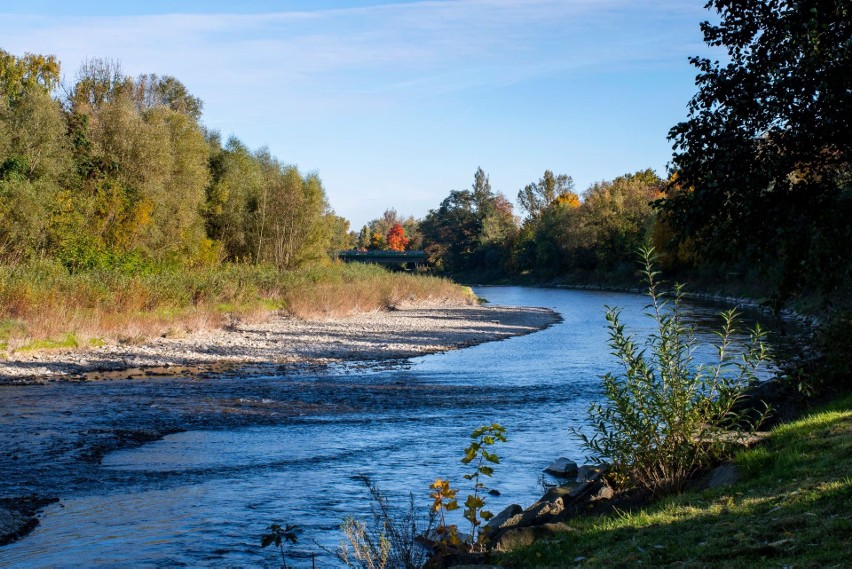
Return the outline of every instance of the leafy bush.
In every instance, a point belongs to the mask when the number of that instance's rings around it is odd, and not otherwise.
[[[660,292],[654,269],[653,249],[643,249],[641,253],[651,301],[647,314],[655,320],[656,330],[641,349],[625,331],[618,309],[608,307],[606,317],[609,324],[610,345],[620,364],[621,372],[603,376],[604,400],[590,405],[589,414],[594,433],[591,438],[576,430],[591,461],[610,461],[612,476],[617,483],[633,485],[655,494],[679,491],[689,478],[731,451],[733,447],[762,422],[765,412],[750,423],[746,418],[746,411],[737,409],[746,389],[756,381],[756,369],[768,357],[759,325],[751,331],[750,342],[741,354],[732,353],[731,341],[736,332],[737,313],[733,309],[722,313],[723,326],[718,332],[717,359],[713,365],[697,365],[693,355],[696,345],[694,330],[684,322],[681,313],[681,286],[675,286],[673,299]]]

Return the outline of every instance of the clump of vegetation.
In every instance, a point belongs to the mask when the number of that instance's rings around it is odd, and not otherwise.
[[[649,338],[644,350],[625,331],[617,309],[609,308],[606,315],[610,332],[610,345],[621,366],[621,373],[607,374],[603,377],[604,400],[590,405],[589,416],[594,433],[591,437],[577,431],[592,460],[611,463],[611,476],[622,485],[633,485],[652,494],[663,494],[681,490],[690,477],[730,453],[736,444],[762,421],[764,413],[752,422],[738,403],[744,398],[744,391],[757,380],[755,372],[768,355],[759,325],[751,332],[751,341],[742,353],[736,354],[730,351],[731,338],[736,332],[736,312],[731,310],[722,313],[723,325],[718,333],[717,361],[709,366],[696,364],[692,355],[696,346],[693,329],[685,324],[680,313],[681,288],[675,287],[674,298],[668,299],[660,292],[654,269],[653,249],[643,249],[642,254],[651,302],[649,315],[655,320],[656,330]]]
[[[432,512],[440,517],[436,530],[437,542],[441,553],[448,553],[454,550],[473,551],[483,551],[488,535],[479,528],[484,520],[486,522],[493,517],[493,513],[485,509],[486,505],[485,495],[489,490],[484,481],[484,477],[491,477],[494,469],[488,464],[499,464],[499,456],[486,449],[498,442],[506,442],[505,428],[498,424],[480,426],[472,432],[470,445],[465,449],[465,455],[461,462],[466,465],[471,464],[475,467],[472,472],[464,475],[465,479],[474,482],[473,493],[468,495],[465,501],[464,517],[470,524],[470,533],[464,540],[459,534],[457,525],[447,523],[445,513],[459,509],[457,495],[458,490],[452,488],[449,481],[438,478],[431,486]]]
[[[848,537],[851,530],[849,507],[852,499],[852,397],[846,397],[795,422],[777,427],[763,445],[739,452],[734,459],[742,478],[733,486],[672,496],[633,512],[618,512],[600,517],[578,517],[571,520],[571,530],[551,539],[500,557],[498,564],[506,568],[565,567],[566,559],[596,567],[618,566],[759,567],[837,567],[849,565]]]
[[[359,569],[418,569],[423,566],[427,559],[428,551],[418,540],[430,533],[435,518],[431,513],[425,521],[421,519],[415,508],[413,495],[409,494],[409,505],[407,510],[401,514],[393,510],[386,496],[365,476],[360,477],[371,495],[371,516],[368,522],[349,517],[345,518],[341,528],[346,540],[341,542],[338,552],[338,559],[348,567]]]
[[[288,567],[286,559],[285,546],[288,543],[294,544],[298,543],[298,533],[300,529],[297,525],[286,525],[272,524],[267,527],[267,533],[261,537],[261,547],[264,548],[273,544],[278,549],[282,560],[282,569],[287,569]]]
[[[0,266],[0,345],[5,350],[16,350],[26,346],[33,348],[70,347],[74,343],[87,346],[91,341],[139,339],[221,326],[235,320],[261,319],[276,309],[299,318],[338,317],[360,312],[386,309],[411,300],[469,304],[475,301],[471,291],[442,278],[389,272],[376,266],[336,264],[283,271],[269,265],[229,264],[213,267],[162,267],[139,273],[113,269],[72,272],[56,261],[42,261],[13,266]],[[76,342],[55,339],[74,337]]]

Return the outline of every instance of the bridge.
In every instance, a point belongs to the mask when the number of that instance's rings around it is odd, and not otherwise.
[[[395,267],[410,270],[428,265],[427,254],[423,251],[407,251],[403,252],[391,251],[382,251],[376,250],[370,251],[349,250],[338,253],[338,257],[345,262],[357,262],[371,264],[378,264],[391,267]]]

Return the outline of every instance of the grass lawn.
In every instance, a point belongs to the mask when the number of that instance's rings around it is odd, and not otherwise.
[[[798,421],[778,427],[764,446],[740,452],[735,459],[741,473],[740,482],[728,488],[687,493],[660,501],[635,512],[572,520],[572,530],[556,538],[501,557],[496,562],[507,568],[598,566],[761,567],[852,567],[852,396],[848,396]]]

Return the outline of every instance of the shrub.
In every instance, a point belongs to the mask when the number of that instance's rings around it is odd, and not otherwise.
[[[681,313],[681,286],[675,286],[673,297],[668,298],[661,292],[654,266],[653,249],[643,249],[641,253],[651,301],[647,313],[656,322],[656,329],[641,349],[631,336],[626,334],[617,309],[607,307],[606,318],[609,324],[610,347],[620,364],[620,372],[603,376],[604,400],[590,405],[589,414],[594,436],[575,431],[592,461],[609,461],[612,479],[623,485],[633,485],[652,494],[662,494],[681,490],[688,479],[726,454],[764,419],[765,411],[754,421],[746,420],[746,410],[737,410],[746,389],[756,381],[756,369],[768,357],[759,325],[751,331],[750,341],[742,353],[731,352],[731,341],[736,332],[737,315],[734,309],[721,313],[723,323],[716,346],[717,358],[713,365],[698,365],[692,357],[696,344],[693,328],[684,323]]]
[[[418,569],[424,565],[428,552],[417,540],[422,536],[430,533],[434,517],[430,514],[427,520],[420,520],[415,509],[413,495],[409,494],[409,507],[403,512],[395,512],[384,494],[365,476],[359,476],[371,495],[371,516],[367,522],[350,517],[345,518],[341,528],[346,540],[341,542],[338,551],[338,559],[348,567],[359,569]]]
[[[435,532],[439,555],[449,553],[454,550],[469,551],[482,551],[488,536],[480,527],[483,521],[488,522],[494,514],[486,509],[486,494],[489,489],[483,478],[493,476],[493,467],[488,464],[499,464],[499,456],[486,449],[498,442],[506,442],[506,429],[498,423],[477,427],[471,434],[471,443],[465,450],[465,457],[461,459],[462,464],[474,466],[473,472],[464,475],[465,479],[473,482],[473,493],[468,495],[465,501],[463,516],[470,524],[470,534],[463,540],[459,534],[457,525],[447,524],[445,513],[460,508],[456,496],[458,490],[451,488],[449,481],[438,478],[430,487],[431,491],[430,496],[433,500],[431,510],[433,514],[438,516],[438,524]]]

